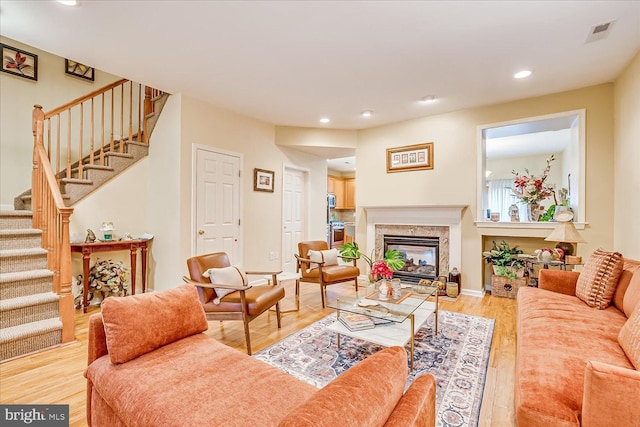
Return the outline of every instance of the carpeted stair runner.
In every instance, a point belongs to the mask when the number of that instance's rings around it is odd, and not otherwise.
[[[53,273],[47,269],[47,251],[41,248],[41,238],[42,232],[31,228],[32,216],[31,211],[1,211],[0,216],[0,360],[5,360],[46,348],[60,343],[62,336],[62,323],[59,317],[59,296],[52,291]]]

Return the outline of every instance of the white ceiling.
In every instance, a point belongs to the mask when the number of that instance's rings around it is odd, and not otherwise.
[[[278,125],[359,129],[440,113],[535,96],[613,81],[640,48],[640,1],[212,1],[81,1],[77,7],[65,7],[53,1],[0,1],[0,34],[33,46],[172,93],[183,93],[239,113]],[[586,42],[592,26],[615,19],[612,29],[601,40]],[[533,71],[533,76],[523,80],[512,79],[513,74],[525,67]],[[432,93],[439,99],[433,104],[420,104],[417,100]],[[366,119],[359,115],[364,110],[373,110],[373,116]],[[326,126],[317,121],[324,115],[332,119]]]

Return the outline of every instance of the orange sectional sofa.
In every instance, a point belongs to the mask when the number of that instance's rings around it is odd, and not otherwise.
[[[320,390],[265,363],[229,347],[202,333],[207,329],[207,322],[195,288],[188,284],[171,290],[119,298],[110,298],[104,301],[101,314],[91,316],[89,325],[88,366],[84,374],[87,379],[87,420],[89,426],[194,426],[198,425],[255,426],[430,426],[435,426],[435,381],[432,375],[422,375],[404,392],[408,372],[406,351],[401,347],[386,348],[356,365]]]
[[[608,426],[625,427],[640,426],[640,370],[640,360],[632,360],[621,346],[619,336],[621,330],[627,321],[637,336],[640,306],[640,262],[626,259],[610,306],[605,309],[592,308],[576,296],[576,285],[580,273],[542,269],[539,276],[539,288],[520,288],[517,297],[517,349],[515,394],[516,416],[519,427]]]

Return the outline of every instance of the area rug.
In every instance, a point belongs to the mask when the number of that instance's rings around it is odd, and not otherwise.
[[[438,426],[477,426],[495,321],[491,319],[446,311],[439,311],[438,335],[434,336],[434,316],[430,316],[415,335],[414,369],[409,374],[406,387],[422,374],[431,373],[435,376],[437,384],[436,406]],[[322,387],[359,361],[378,351],[384,347],[358,339],[342,336],[340,349],[337,345],[337,334],[325,328],[335,320],[334,313],[293,334],[254,355],[258,359],[266,362],[302,380],[318,387]]]

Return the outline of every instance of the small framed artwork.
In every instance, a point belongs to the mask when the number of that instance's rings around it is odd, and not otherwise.
[[[1,43],[0,46],[2,53],[2,69],[1,71],[31,80],[37,81],[38,61],[37,55]]]
[[[94,77],[95,72],[94,68],[65,58],[65,73],[81,78],[92,81],[94,81],[95,75]]]
[[[275,173],[272,171],[262,169],[254,168],[254,191],[274,192],[274,179]]]
[[[433,142],[387,149],[387,173],[395,172],[421,170],[433,169]]]

